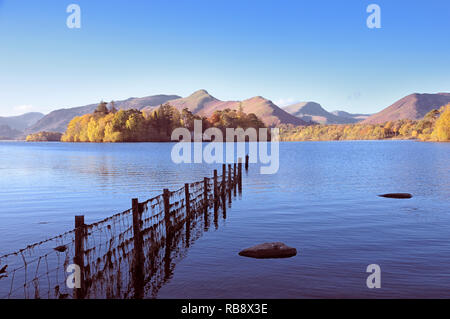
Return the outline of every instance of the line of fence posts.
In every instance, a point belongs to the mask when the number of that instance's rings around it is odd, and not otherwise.
[[[221,198],[224,216],[226,218],[226,196],[231,204],[231,189],[233,188],[236,197],[236,186],[241,195],[242,189],[242,158],[238,158],[238,164],[234,163],[233,170],[231,164],[228,164],[228,179],[226,172],[226,163],[222,167],[222,179],[219,195],[218,179],[217,170],[214,170],[213,179],[213,195],[214,217],[215,223],[217,223],[219,204]],[[143,237],[141,230],[142,226],[142,216],[143,208],[136,197],[132,201],[133,226],[134,254],[134,262],[132,270],[135,294],[134,298],[141,298],[143,293],[144,272]],[[86,234],[86,226],[83,215],[79,216],[75,216],[75,250],[74,263],[80,267],[80,279],[81,287],[75,289],[75,298],[80,299],[85,298],[86,290],[84,264],[84,241]],[[164,214],[166,241],[166,250],[171,250],[174,227],[171,223],[170,212],[170,193],[169,189],[163,189]],[[189,244],[190,236],[191,212],[189,184],[185,183],[186,235],[186,243]],[[209,182],[206,176],[203,181],[204,185],[203,196],[203,208],[206,222],[209,208],[208,191]],[[246,171],[248,168],[248,154],[245,163]]]

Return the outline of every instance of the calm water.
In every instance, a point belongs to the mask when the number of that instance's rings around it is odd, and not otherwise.
[[[217,231],[213,226],[199,238],[177,264],[172,277],[159,291],[158,298],[229,298],[380,297],[450,297],[450,144],[424,143],[409,141],[370,141],[364,142],[322,142],[280,143],[280,171],[275,175],[260,175],[257,165],[251,166],[248,174],[244,174],[242,200],[236,200],[228,211],[226,220],[221,219]],[[29,244],[73,228],[74,215],[84,214],[88,224],[129,208],[132,196],[143,200],[160,193],[163,188],[175,189],[187,182],[201,180],[219,166],[194,164],[174,165],[170,159],[171,144],[83,144],[0,142],[0,254],[20,249]],[[299,253],[295,258],[280,260],[254,260],[237,256],[239,250],[265,241],[282,241],[297,248]],[[366,267],[370,264],[380,264],[382,272],[382,289],[370,290],[366,287]],[[375,195],[389,192],[408,192],[414,194],[413,200],[399,200],[380,198]]]

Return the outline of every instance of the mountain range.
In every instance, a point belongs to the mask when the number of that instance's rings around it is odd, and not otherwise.
[[[308,125],[309,123],[288,113],[274,104],[273,102],[262,97],[258,96],[242,101],[221,101],[212,96],[205,90],[200,90],[195,92],[191,95],[185,98],[180,98],[166,102],[175,107],[180,111],[185,108],[189,109],[193,113],[202,116],[210,117],[216,110],[222,110],[226,109],[237,110],[240,106],[246,114],[253,113],[259,117],[266,125],[272,127],[281,124]],[[154,107],[147,107],[142,110],[150,110]]]
[[[44,114],[36,112],[29,112],[31,113],[26,113],[22,115],[17,116],[5,117],[0,117],[0,139],[15,139],[19,138],[23,135],[25,130],[31,126],[44,117]]]
[[[307,125],[308,123],[287,113],[272,102],[259,96],[243,101],[221,101],[212,96],[205,90],[199,90],[187,97],[183,98],[176,95],[157,95],[140,98],[130,98],[126,100],[118,101],[114,102],[116,108],[121,109],[131,109],[131,108],[148,111],[155,109],[164,103],[168,103],[181,111],[183,108],[187,108],[194,113],[203,116],[210,116],[216,110],[220,110],[228,108],[233,109],[238,109],[241,104],[245,113],[254,113],[263,120],[266,125],[273,126],[284,123],[296,125]],[[26,129],[25,133],[33,133],[41,131],[45,131],[64,132],[71,119],[77,116],[93,112],[98,104],[91,104],[89,105],[64,109],[59,109],[51,112]]]
[[[65,132],[68,124],[74,117],[79,116],[93,112],[99,103],[64,109],[59,109],[51,112],[30,126],[24,131],[27,133],[35,133],[40,131]],[[141,110],[142,109],[149,106],[158,106],[165,103],[170,100],[181,98],[176,95],[155,95],[141,98],[131,98],[124,100],[114,102],[116,108],[121,109],[130,109],[132,108]]]
[[[309,122],[313,122],[321,124],[350,124],[359,122],[369,117],[371,115],[363,114],[354,114],[348,113],[344,111],[339,111],[329,112],[324,109],[319,103],[313,102],[301,102],[295,104],[284,107],[283,109],[287,112],[297,117]]]
[[[260,96],[240,101],[222,101],[212,96],[205,90],[199,90],[184,98],[177,95],[156,95],[139,98],[134,97],[114,102],[116,109],[137,109],[145,111],[151,111],[166,102],[180,110],[187,108],[195,114],[208,117],[217,110],[242,108],[245,113],[255,113],[267,126],[272,127],[280,124],[307,125],[316,123],[325,124],[350,124],[359,122],[370,124],[380,123],[402,119],[418,120],[431,110],[450,103],[450,93],[424,94],[414,93],[403,98],[378,113],[372,115],[366,114],[354,114],[343,111],[328,112],[317,102],[302,102],[280,108],[271,101]],[[95,103],[84,106],[58,109],[46,115],[39,113],[27,113],[21,116],[7,117],[0,117],[0,139],[12,139],[23,138],[28,134],[42,131],[65,132],[67,126],[71,119],[94,111],[99,103]]]

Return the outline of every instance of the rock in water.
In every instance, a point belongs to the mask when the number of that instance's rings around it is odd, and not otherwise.
[[[275,242],[273,243],[265,243],[261,244],[242,250],[238,255],[242,256],[261,259],[276,258],[287,258],[295,256],[297,253],[296,249],[288,246],[283,243],[279,242]]]
[[[407,193],[392,193],[388,194],[378,195],[380,197],[390,198],[401,199],[409,199],[413,197],[411,194]]]

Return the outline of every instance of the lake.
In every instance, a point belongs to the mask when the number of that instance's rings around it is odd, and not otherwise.
[[[159,298],[381,298],[450,298],[450,144],[407,141],[346,141],[342,142],[296,142],[280,143],[280,169],[276,175],[260,175],[258,164],[251,164],[248,172],[244,172],[242,198],[235,200],[227,212],[226,219],[220,218],[218,227],[211,227],[200,235],[177,263],[171,276],[155,295]],[[200,181],[221,165],[193,164],[173,164],[170,158],[171,143],[93,144],[0,142],[0,256],[73,228],[75,215],[85,215],[87,224],[131,208],[131,198],[147,199],[161,193],[163,188],[174,190],[189,182]],[[237,256],[241,249],[267,241],[281,241],[298,249],[298,255],[292,258],[276,260],[256,260]],[[366,285],[366,267],[377,263],[381,268],[381,289],[368,289]],[[391,192],[406,192],[414,194],[413,199],[403,200],[381,198],[376,195]]]

